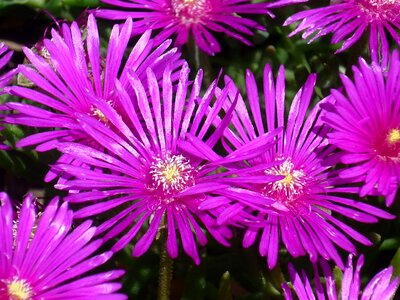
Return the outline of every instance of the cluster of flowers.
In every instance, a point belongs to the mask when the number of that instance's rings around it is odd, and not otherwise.
[[[360,269],[364,261],[361,255],[353,275],[352,254],[358,253],[354,241],[368,246],[373,243],[343,221],[343,217],[364,223],[372,223],[395,216],[360,200],[358,196],[385,196],[388,207],[394,202],[400,181],[400,60],[398,51],[389,54],[384,28],[399,42],[400,38],[392,26],[399,27],[400,6],[396,0],[339,0],[325,8],[298,13],[288,20],[287,24],[303,19],[294,33],[305,30],[304,38],[314,34],[313,39],[334,31],[333,42],[341,41],[357,29],[340,50],[348,49],[370,25],[371,65],[362,58],[353,69],[354,79],[342,75],[343,89],[335,90],[308,112],[317,76],[312,73],[294,97],[288,113],[285,113],[285,84],[284,67],[280,68],[275,80],[270,65],[265,66],[262,99],[252,72],[246,72],[246,97],[241,94],[231,78],[217,79],[204,89],[201,70],[190,81],[188,65],[166,37],[176,34],[175,45],[183,45],[191,32],[200,49],[210,54],[220,51],[220,46],[209,30],[223,32],[248,44],[241,34],[252,34],[249,28],[262,29],[257,23],[233,13],[269,13],[269,8],[305,1],[288,0],[251,4],[244,0],[220,1],[203,0],[103,1],[135,10],[131,12],[96,10],[97,17],[127,18],[124,24],[113,26],[105,59],[101,56],[99,34],[95,17],[90,14],[84,36],[77,23],[64,24],[39,46],[24,50],[28,63],[1,77],[2,91],[29,100],[25,103],[9,101],[4,108],[14,112],[5,115],[4,122],[44,129],[19,141],[18,147],[35,145],[37,151],[59,150],[62,154],[46,176],[46,182],[57,178],[56,188],[69,191],[61,207],[55,198],[40,215],[35,212],[32,196],[27,196],[16,216],[6,195],[0,194],[0,299],[92,299],[93,295],[102,299],[123,299],[125,295],[117,294],[120,284],[111,282],[124,274],[121,270],[76,278],[107,261],[111,256],[134,240],[133,256],[140,256],[150,248],[161,228],[166,231],[166,248],[170,257],[177,258],[179,243],[196,264],[201,263],[197,243],[203,247],[207,242],[206,231],[222,245],[228,246],[233,227],[245,228],[243,246],[248,247],[258,241],[260,255],[266,257],[268,268],[275,268],[281,243],[293,257],[308,255],[315,268],[317,297],[322,300],[325,293],[318,275],[318,263],[326,279],[326,294],[329,299],[337,299],[333,276],[325,260],[331,260],[345,272],[339,299],[357,299],[360,289]],[[389,299],[396,291],[400,279],[391,279],[392,269],[388,268],[377,274],[363,292],[362,299]],[[302,279],[290,265],[294,290],[300,299],[316,299],[304,272]],[[5,86],[16,71],[27,79],[28,86]],[[90,257],[104,242],[119,237],[109,252]],[[0,66],[4,65],[11,55],[2,44],[0,48]],[[105,221],[96,228],[86,219],[107,214]],[[124,60],[131,35],[142,35]],[[347,266],[342,260],[339,249],[351,254]],[[283,285],[286,299],[292,299],[290,287]],[[79,226],[71,230],[73,219],[84,219]],[[67,208],[67,202],[81,207],[73,212]],[[156,38],[151,38],[151,28],[162,31]]]

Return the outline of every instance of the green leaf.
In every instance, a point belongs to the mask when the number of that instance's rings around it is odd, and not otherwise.
[[[392,238],[390,238],[383,241],[379,248],[380,252],[381,251],[393,250],[396,249],[400,247],[400,239],[396,237]]]
[[[98,0],[63,0],[64,4],[76,7],[95,7],[100,5],[100,1]]]
[[[392,259],[390,264],[392,265],[394,269],[393,276],[400,276],[400,248],[398,248],[393,258]]]
[[[44,8],[45,6],[46,0],[1,0],[0,3],[0,9],[8,6],[15,5],[24,5],[39,8]]]

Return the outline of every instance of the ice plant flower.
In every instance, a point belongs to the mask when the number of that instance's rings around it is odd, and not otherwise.
[[[8,72],[3,72],[2,70],[9,62],[13,54],[4,43],[0,43],[0,95],[3,94],[3,89],[10,81],[16,72],[16,70],[15,69]],[[10,147],[0,142],[0,150],[6,150],[10,149]],[[0,132],[5,128],[1,127],[0,127]],[[4,108],[5,107],[1,105],[0,110]]]
[[[16,71],[17,70],[13,70],[8,72],[2,72],[1,70],[7,65],[11,58],[13,54],[13,51],[9,51],[8,47],[3,43],[0,43],[0,96],[2,93],[2,88],[4,88],[9,82],[12,77]]]
[[[76,118],[76,113],[82,113],[96,117],[101,122],[106,122],[103,115],[93,103],[93,99],[110,103],[118,110],[120,105],[115,94],[115,79],[119,79],[122,85],[127,86],[127,72],[134,69],[140,78],[145,78],[145,70],[149,67],[153,68],[157,78],[161,77],[166,64],[177,66],[179,55],[175,49],[168,50],[171,41],[166,41],[156,48],[153,41],[150,37],[151,31],[146,31],[133,48],[125,62],[123,58],[131,35],[132,27],[132,22],[129,18],[122,26],[115,25],[112,30],[105,59],[101,56],[99,34],[95,18],[89,15],[85,37],[75,21],[71,25],[63,24],[60,32],[52,30],[52,39],[44,39],[41,53],[36,53],[30,49],[24,47],[24,52],[31,65],[19,66],[20,73],[33,83],[33,87],[16,86],[10,87],[7,91],[12,94],[32,101],[42,106],[42,108],[26,103],[7,103],[8,107],[19,112],[5,118],[5,122],[41,128],[45,127],[46,131],[35,134],[21,140],[16,146],[20,147],[39,144],[37,151],[46,151],[55,147],[56,141],[61,140],[77,140],[81,141],[87,139],[87,135],[80,130]],[[70,162],[70,158],[63,156],[60,161]],[[55,174],[50,174],[47,180],[53,179]]]
[[[243,182],[243,187],[259,193],[267,199],[273,199],[276,203],[277,212],[271,213],[258,212],[261,226],[249,226],[243,240],[243,246],[248,247],[255,243],[259,235],[259,251],[262,256],[266,256],[269,268],[273,268],[277,263],[279,246],[282,242],[290,255],[296,257],[308,254],[314,263],[319,257],[334,260],[339,266],[345,267],[336,248],[341,248],[354,254],[357,250],[349,237],[365,245],[372,245],[369,240],[339,219],[337,214],[360,222],[371,223],[377,221],[377,217],[390,218],[395,217],[370,205],[349,199],[349,193],[357,193],[360,188],[351,185],[352,181],[346,181],[338,177],[337,172],[331,169],[338,161],[338,156],[334,153],[335,147],[329,145],[326,136],[328,129],[320,120],[321,112],[319,103],[307,114],[315,83],[316,75],[310,75],[303,87],[296,94],[291,105],[287,119],[285,119],[285,86],[284,67],[280,68],[275,82],[270,66],[266,65],[264,72],[264,102],[261,106],[258,89],[254,76],[249,70],[246,76],[246,86],[250,111],[248,111],[242,97],[239,97],[232,119],[232,130],[225,130],[223,141],[229,153],[259,139],[266,132],[270,132],[279,127],[285,128],[278,136],[275,146],[266,150],[261,144],[258,155],[248,160],[248,165],[234,165],[226,167],[247,169],[247,167],[275,163],[275,166],[264,168],[261,172],[271,175],[280,175],[283,179],[266,184],[255,183],[250,180]],[[232,85],[231,98],[237,93],[237,88]],[[262,105],[265,109],[265,114],[260,111]]]
[[[326,105],[325,121],[334,129],[328,136],[330,142],[345,151],[341,161],[349,166],[346,171],[341,173],[341,177],[360,177],[365,183],[360,192],[361,196],[376,193],[386,196],[386,203],[389,207],[394,201],[400,183],[400,93],[398,87],[398,79],[400,75],[400,65],[399,54],[396,50],[391,57],[389,69],[386,71],[374,65],[368,65],[363,58],[359,60],[359,67],[353,66],[354,77],[353,81],[343,74],[341,75],[344,91],[332,90],[331,95],[333,103]]]
[[[399,277],[392,278],[393,270],[392,266],[384,269],[374,276],[367,284],[360,294],[361,282],[360,272],[365,260],[362,254],[358,259],[355,268],[353,266],[353,257],[349,254],[348,262],[343,274],[341,286],[336,286],[333,273],[326,261],[321,261],[320,265],[325,282],[326,289],[323,286],[317,264],[313,264],[315,274],[314,279],[315,287],[315,291],[311,288],[311,283],[304,271],[302,271],[301,275],[297,273],[292,264],[289,264],[289,272],[293,286],[294,292],[299,300],[308,300],[312,299],[327,300],[355,300],[360,299],[364,300],[377,299],[387,300],[392,299],[395,294],[400,282]],[[286,300],[293,300],[292,291],[285,282],[282,286]]]
[[[297,13],[287,19],[284,25],[289,25],[295,22],[300,21],[296,28],[290,35],[294,35],[303,31],[302,38],[309,38],[310,43],[321,36],[332,33],[332,43],[344,42],[338,52],[343,51],[347,49],[360,39],[363,34],[368,30],[369,34],[369,47],[371,56],[374,62],[378,62],[381,58],[383,66],[387,64],[390,50],[387,34],[389,34],[398,45],[400,45],[400,36],[398,31],[400,28],[400,2],[397,0],[339,0],[335,1],[331,1],[331,4],[325,7],[311,9]]]
[[[71,230],[73,213],[68,208],[67,203],[58,206],[58,199],[54,198],[40,216],[36,212],[33,202],[33,198],[30,194],[25,198],[19,211],[13,211],[11,201],[5,193],[0,193],[0,299],[34,300],[39,299],[93,299],[93,297],[100,299],[128,299],[125,295],[116,293],[122,285],[113,281],[122,276],[124,272],[117,270],[88,275],[84,275],[106,262],[113,253],[108,252],[92,255],[102,244],[101,240],[92,240],[96,229],[89,220]]]
[[[90,136],[104,147],[104,153],[91,147],[77,143],[62,143],[57,146],[59,150],[88,165],[90,169],[66,164],[58,164],[56,167],[73,177],[62,184],[55,185],[59,188],[78,190],[80,194],[70,194],[65,200],[87,206],[75,212],[75,218],[84,218],[100,214],[114,209],[115,214],[107,219],[98,229],[98,233],[105,233],[104,239],[108,240],[124,232],[113,247],[112,251],[118,251],[124,247],[133,239],[138,236],[138,241],[134,243],[133,256],[140,256],[151,246],[161,228],[166,228],[168,235],[166,245],[169,255],[174,259],[178,254],[178,243],[177,230],[180,234],[184,251],[198,264],[200,259],[194,238],[203,246],[207,241],[206,236],[203,230],[207,230],[217,241],[224,245],[228,245],[227,239],[232,234],[228,228],[216,225],[214,209],[199,211],[198,204],[208,198],[213,199],[216,208],[221,199],[228,196],[251,197],[254,193],[234,190],[222,172],[216,172],[219,166],[211,162],[221,159],[211,148],[218,140],[230,114],[228,109],[220,127],[212,127],[212,120],[220,112],[226,97],[222,96],[214,100],[215,80],[202,97],[200,95],[202,72],[199,72],[193,82],[191,91],[188,77],[189,69],[185,64],[181,71],[177,89],[173,88],[170,69],[166,70],[163,77],[162,87],[159,86],[152,70],[148,69],[146,83],[141,82],[135,73],[128,74],[128,79],[137,97],[138,111],[132,109],[132,100],[120,83],[117,87],[120,100],[130,120],[130,125],[124,122],[118,113],[106,102],[98,103],[99,108],[115,129],[113,130],[86,114],[82,114],[78,117],[82,127]],[[138,234],[145,226],[147,231],[143,234]]]
[[[247,0],[162,0],[152,1],[146,0],[142,1],[136,0],[102,0],[102,2],[127,10],[100,9],[95,12],[96,16],[103,18],[115,20],[125,19],[131,17],[135,23],[135,28],[133,33],[138,34],[145,32],[148,28],[155,29],[162,29],[157,39],[163,40],[171,35],[175,36],[175,44],[179,46],[186,43],[190,34],[192,35],[198,47],[205,52],[211,55],[221,51],[220,45],[211,32],[221,32],[234,38],[250,46],[251,42],[243,35],[253,35],[252,30],[266,30],[263,26],[256,22],[248,18],[241,16],[245,14],[270,14],[268,8],[269,3],[253,3]],[[280,0],[270,4],[275,7],[305,1],[293,0]]]

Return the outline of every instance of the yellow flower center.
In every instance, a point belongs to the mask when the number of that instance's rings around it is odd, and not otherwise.
[[[183,0],[183,4],[186,5],[195,5],[197,0]]]
[[[90,111],[89,115],[93,116],[99,120],[101,122],[106,125],[110,125],[108,123],[109,121],[102,111],[96,106],[91,104]],[[113,107],[113,103],[114,104],[112,100],[104,100],[106,103],[112,107]]]
[[[282,174],[280,175],[285,175],[285,178],[279,181],[283,184],[287,186],[289,186],[291,183],[292,185],[293,177],[290,173],[286,174]]]
[[[295,169],[294,165],[289,158],[281,164],[275,167],[269,169],[264,172],[268,174],[285,176],[284,178],[278,181],[269,184],[264,188],[264,192],[269,196],[274,198],[278,201],[282,203],[288,203],[293,201],[299,197],[303,193],[306,182],[306,176],[304,172],[300,169]]]
[[[175,180],[180,176],[180,172],[177,166],[178,165],[167,165],[163,171],[162,172],[163,175],[165,179],[168,183],[172,183]]]
[[[176,18],[180,19],[183,24],[195,24],[201,22],[202,18],[206,16],[211,9],[210,0],[171,0],[172,11]]]
[[[392,129],[388,134],[387,141],[388,139],[389,144],[393,144],[392,145],[397,143],[400,142],[400,130],[398,129]]]
[[[91,111],[92,115],[98,119],[100,121],[105,124],[109,121],[108,120],[104,114],[100,109],[93,107],[92,106]]]
[[[33,292],[30,286],[25,280],[21,280],[15,277],[12,281],[8,282],[6,282],[8,295],[10,300],[31,300],[32,298]]]
[[[194,171],[188,159],[181,155],[173,155],[167,154],[163,159],[159,158],[155,158],[150,168],[150,172],[152,184],[151,183],[150,189],[155,190],[161,190],[163,194],[167,194],[168,195],[172,193],[181,191],[193,183],[193,177]]]

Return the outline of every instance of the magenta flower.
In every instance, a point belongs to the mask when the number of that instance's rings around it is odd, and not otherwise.
[[[385,71],[374,65],[370,66],[361,58],[359,62],[361,67],[353,67],[354,77],[354,82],[344,75],[340,75],[344,86],[344,91],[331,90],[333,104],[324,106],[327,110],[325,120],[334,129],[328,136],[330,142],[345,151],[341,162],[351,165],[340,175],[345,178],[357,177],[365,183],[360,192],[361,196],[377,193],[386,196],[386,204],[389,206],[393,204],[400,181],[400,110],[398,80],[400,73],[400,65],[399,54],[396,50],[392,56],[389,70]]]
[[[355,269],[353,269],[352,255],[349,255],[348,262],[343,274],[341,285],[339,290],[335,283],[335,279],[332,271],[326,261],[321,261],[320,264],[322,271],[322,275],[325,279],[325,290],[321,281],[317,264],[313,264],[315,274],[314,278],[315,286],[315,293],[312,288],[311,283],[303,270],[301,276],[296,272],[292,264],[289,264],[289,271],[295,293],[299,300],[304,300],[317,299],[322,300],[326,299],[333,300],[355,300],[359,299],[364,300],[376,299],[387,300],[392,299],[396,292],[400,281],[398,276],[392,280],[393,271],[393,267],[389,267],[381,271],[372,278],[365,287],[361,295],[360,292],[360,271],[364,262],[363,254],[358,258]],[[285,282],[282,286],[286,300],[292,300],[292,293],[288,285]]]
[[[101,110],[113,130],[86,114],[80,114],[78,118],[83,130],[104,147],[105,153],[91,147],[77,143],[64,143],[59,145],[59,150],[86,164],[92,168],[78,167],[66,164],[58,164],[59,169],[74,177],[62,184],[57,184],[57,188],[79,190],[79,194],[72,194],[66,198],[70,202],[87,204],[75,213],[75,218],[85,218],[115,209],[119,212],[107,220],[99,227],[98,233],[106,232],[104,237],[105,241],[124,232],[112,249],[118,251],[127,245],[145,227],[146,231],[134,245],[133,256],[139,256],[146,252],[153,242],[160,228],[167,228],[168,236],[166,244],[169,255],[174,259],[178,254],[178,239],[176,230],[180,235],[184,251],[198,264],[200,260],[195,239],[203,246],[207,241],[203,227],[221,244],[228,245],[227,239],[232,233],[224,226],[217,226],[214,215],[218,213],[219,202],[224,202],[224,197],[249,197],[255,201],[258,195],[252,197],[253,193],[230,188],[229,178],[224,178],[222,173],[215,173],[218,165],[211,162],[222,159],[210,149],[218,141],[225,124],[229,123],[229,110],[219,127],[212,132],[212,120],[220,111],[226,97],[222,94],[210,108],[210,104],[214,97],[216,81],[208,88],[204,96],[200,98],[202,75],[201,71],[196,75],[190,92],[188,76],[189,70],[186,65],[182,68],[177,89],[173,88],[170,69],[165,70],[161,90],[151,68],[147,72],[147,88],[135,73],[128,74],[128,80],[137,97],[138,111],[132,110],[132,100],[120,83],[117,87],[120,100],[131,123],[126,124],[112,106],[105,102],[99,102],[97,107]],[[207,198],[213,199],[215,209],[199,211],[198,205]]]
[[[259,211],[258,216],[260,220],[259,226],[249,226],[244,237],[243,244],[246,248],[254,244],[260,232],[259,252],[262,256],[266,256],[269,268],[273,268],[277,264],[279,246],[281,241],[290,255],[296,257],[308,254],[314,263],[320,255],[327,260],[332,259],[340,266],[344,266],[336,247],[355,254],[356,249],[349,237],[365,245],[372,245],[369,240],[336,217],[340,215],[363,223],[372,223],[377,221],[376,217],[389,218],[395,217],[368,204],[349,199],[349,193],[357,193],[359,188],[338,177],[338,171],[331,170],[338,160],[334,147],[329,145],[325,135],[329,129],[320,121],[321,110],[319,104],[306,116],[313,92],[316,76],[311,74],[305,84],[294,97],[287,119],[285,121],[285,88],[284,67],[280,69],[275,83],[271,69],[267,64],[264,73],[264,97],[265,117],[261,111],[259,94],[255,79],[252,73],[248,71],[246,77],[247,92],[250,109],[249,113],[243,100],[240,96],[232,120],[233,131],[225,131],[223,141],[228,151],[232,152],[258,140],[266,132],[270,132],[280,127],[286,128],[278,134],[278,138],[274,147],[266,148],[261,145],[257,155],[248,160],[248,165],[228,166],[245,170],[249,166],[256,167],[275,163],[275,166],[262,168],[262,173],[272,175],[280,175],[282,179],[268,184],[261,184],[250,181],[243,182],[243,187],[259,193],[266,199],[274,199],[276,213],[266,213]],[[230,93],[230,97],[236,97],[238,90],[232,86]]]
[[[13,54],[4,43],[0,43],[0,71],[7,65],[10,60]],[[0,72],[0,91],[0,95],[3,94],[3,88],[8,85],[10,81],[17,71],[15,69],[8,72]],[[1,142],[0,143],[0,150],[8,150],[11,148]],[[4,105],[1,105],[0,110],[4,109]],[[1,127],[0,127],[0,131],[1,131],[5,128]]]
[[[0,43],[0,71],[7,65],[10,60],[13,54],[13,51],[9,51],[8,47],[3,43]],[[5,73],[4,72],[0,72],[0,95],[3,93],[2,88],[6,86],[14,75],[16,71],[17,70],[13,70]]]
[[[59,207],[57,198],[53,199],[42,214],[36,214],[34,206],[32,196],[26,196],[20,210],[15,214],[12,208],[11,202],[5,193],[0,193],[0,299],[36,300],[41,299],[94,299],[128,299],[125,295],[115,293],[122,285],[111,281],[123,276],[124,271],[110,271],[89,275],[85,274],[106,262],[111,257],[112,253],[108,252],[92,255],[102,244],[101,240],[91,241],[97,228],[91,226],[91,221],[86,221],[72,230],[72,213],[65,203]]]
[[[145,70],[149,67],[153,67],[157,78],[160,78],[166,65],[171,63],[174,68],[181,64],[176,60],[180,57],[175,48],[167,51],[171,41],[166,41],[157,48],[153,48],[154,42],[150,37],[151,31],[146,31],[133,48],[124,64],[123,59],[132,32],[132,22],[129,18],[124,25],[114,25],[108,45],[106,59],[100,55],[100,43],[96,21],[91,14],[88,19],[87,35],[84,39],[76,21],[70,26],[63,23],[61,33],[52,29],[52,39],[45,39],[43,43],[44,47],[39,54],[25,47],[24,51],[31,65],[20,65],[20,73],[35,84],[33,88],[14,86],[6,90],[10,93],[29,100],[46,107],[42,108],[24,103],[6,103],[9,108],[20,112],[5,118],[6,122],[34,127],[47,128],[45,132],[35,134],[21,140],[16,146],[20,147],[39,144],[37,151],[46,151],[55,147],[57,140],[87,140],[87,135],[81,131],[76,118],[76,113],[82,113],[96,117],[101,122],[105,121],[103,116],[94,103],[94,99],[109,103],[119,110],[120,104],[115,94],[115,80],[118,78],[123,86],[129,87],[127,79],[127,70],[135,70],[140,78],[145,78]],[[68,156],[64,156],[59,159],[63,162],[72,162]],[[46,180],[54,179],[55,174],[50,173]]]
[[[400,2],[397,0],[337,0],[331,2],[330,6],[300,12],[288,18],[284,25],[289,25],[295,22],[301,21],[290,35],[292,36],[304,30],[302,38],[310,38],[310,42],[329,33],[333,33],[332,42],[335,44],[343,41],[342,47],[337,52],[343,51],[347,49],[357,42],[367,29],[369,30],[369,47],[372,59],[377,62],[381,58],[383,66],[387,64],[389,56],[389,43],[387,37],[387,32],[391,36],[396,43],[400,46],[400,36],[398,32],[400,28]]]
[[[95,12],[96,16],[103,18],[115,20],[125,19],[131,17],[135,22],[133,34],[140,34],[144,32],[149,28],[154,29],[161,29],[160,35],[155,40],[162,41],[172,35],[175,35],[175,44],[179,46],[187,42],[189,34],[193,35],[195,42],[201,50],[211,55],[221,51],[220,45],[211,32],[221,32],[230,36],[250,46],[251,42],[243,35],[253,35],[252,30],[266,30],[263,26],[256,22],[241,15],[246,14],[271,14],[267,8],[269,5],[274,7],[306,1],[304,0],[280,0],[273,3],[252,3],[247,0],[202,0],[198,1],[188,0],[159,0],[155,1],[147,0],[102,0],[102,2],[129,10],[125,11],[120,10],[100,9]]]

